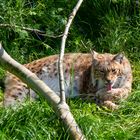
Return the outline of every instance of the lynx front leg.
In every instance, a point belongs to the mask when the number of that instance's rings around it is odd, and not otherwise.
[[[102,97],[104,100],[119,101],[117,100],[126,99],[127,98],[130,91],[130,89],[126,88],[118,88],[116,89],[112,89],[109,91],[108,91],[105,93],[104,94]]]
[[[111,101],[107,100],[106,101],[102,101],[101,104],[102,105],[108,108],[109,109],[114,110],[118,109],[118,105],[117,105]]]
[[[118,105],[117,105],[113,102],[120,100],[120,99],[124,99],[127,98],[128,94],[130,91],[130,89],[128,88],[119,88],[115,89],[112,89],[108,91],[105,89],[101,89],[96,93],[96,97],[100,100],[101,100],[101,105],[102,105],[112,110],[118,109]]]
[[[111,101],[114,101],[110,99],[110,96],[105,96],[108,95],[107,92],[108,91],[104,88],[102,89],[100,89],[100,90],[96,92],[96,96],[99,101],[99,105],[107,107],[109,109],[114,110],[118,109],[118,105],[117,105]]]
[[[127,98],[129,93],[131,90],[132,89],[126,88],[115,88],[117,89],[112,89],[108,91],[106,89],[102,89],[97,92],[96,95],[97,97],[103,100],[118,101],[118,100]]]

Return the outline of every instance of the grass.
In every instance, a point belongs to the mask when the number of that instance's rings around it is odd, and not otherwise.
[[[76,120],[82,129],[88,140],[128,140],[128,139],[139,140],[140,136],[140,111],[139,113],[140,107],[140,80],[138,77],[140,73],[139,68],[140,70],[140,65],[133,65],[134,73],[134,78],[133,89],[132,93],[127,100],[121,102],[121,105],[119,110],[112,112],[109,110],[105,110],[97,106],[93,103],[84,102],[79,99],[69,99],[68,102],[70,106],[72,112]],[[31,102],[26,102],[16,109],[12,109],[8,108],[9,109],[0,108],[0,139],[3,140],[53,140],[63,140],[70,139],[69,135],[51,108],[44,100],[39,101]]]
[[[139,21],[140,15],[132,6],[136,5],[129,0],[116,0],[112,1],[100,0],[90,0],[83,3],[83,4],[72,26],[67,43],[66,52],[89,52],[89,48],[94,49],[100,52],[109,52],[113,53],[124,52],[129,58],[132,64],[133,72],[133,89],[132,93],[127,100],[121,102],[120,109],[113,112],[100,108],[93,103],[84,102],[79,99],[68,100],[72,112],[77,122],[82,129],[88,140],[140,140],[140,71],[140,64],[139,60],[140,49],[139,45],[140,35]],[[42,101],[30,102],[26,102],[16,109],[7,108],[7,109],[0,107],[0,140],[65,140],[70,139],[69,135],[51,108],[45,101],[41,100]],[[47,0],[45,4],[41,1],[37,2],[33,2],[26,6],[22,5],[22,11],[20,8],[20,3],[16,3],[10,5],[14,1],[8,1],[9,5],[5,6],[4,9],[11,8],[1,15],[1,22],[3,22],[2,18],[9,23],[14,23],[18,25],[33,25],[32,20],[36,23],[32,26],[36,28],[40,27],[40,29],[44,28],[51,31],[55,34],[60,34],[61,29],[64,25],[60,28],[61,22],[57,25],[58,21],[64,20],[73,6],[69,3],[65,9],[65,2],[60,12],[59,6],[60,8],[63,2],[63,1],[57,5],[53,2]],[[7,50],[11,55],[22,63],[28,62],[39,57],[46,55],[57,53],[60,45],[60,39],[43,38],[41,35],[38,39],[35,35],[31,36],[28,32],[28,37],[22,30],[18,31],[1,29],[0,35]],[[3,72],[0,68],[0,78],[3,77]],[[2,92],[0,88],[0,102],[2,99]],[[13,13],[17,13],[17,11],[24,12],[28,13],[13,14]],[[31,11],[33,13],[38,13],[35,15],[30,15]],[[1,3],[0,7],[2,8],[5,4]],[[48,5],[48,10],[44,5]],[[45,15],[49,12],[48,16]],[[30,7],[32,4],[33,8]],[[69,5],[70,9],[68,9]]]

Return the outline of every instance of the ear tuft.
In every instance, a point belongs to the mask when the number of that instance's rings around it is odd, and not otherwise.
[[[120,53],[121,54],[117,54],[113,59],[115,61],[116,61],[121,64],[123,60],[124,56],[124,55]]]
[[[98,53],[97,52],[93,50],[93,52],[91,49],[91,54],[93,59],[95,59]]]
[[[98,64],[97,55],[99,54],[95,51],[91,51],[92,59],[94,67],[95,66]]]

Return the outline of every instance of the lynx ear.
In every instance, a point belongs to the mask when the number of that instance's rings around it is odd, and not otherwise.
[[[115,61],[121,64],[123,60],[124,56],[123,54],[118,54],[112,59]]]
[[[99,63],[98,62],[97,57],[98,53],[94,51],[91,51],[92,59],[94,67],[95,66]]]
[[[92,50],[91,49],[92,58],[95,59],[96,59],[96,57],[98,54],[96,51]]]

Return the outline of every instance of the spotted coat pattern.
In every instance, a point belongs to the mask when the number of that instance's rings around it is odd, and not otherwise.
[[[88,54],[79,53],[75,53],[65,54],[63,63],[64,67],[65,89],[66,97],[74,97],[79,96],[84,99],[87,99],[91,101],[95,101],[101,105],[103,105],[111,109],[115,109],[118,108],[117,102],[118,100],[126,98],[131,91],[132,81],[132,75],[131,68],[130,64],[128,60],[124,55],[120,54],[115,55],[111,54],[100,54],[96,52],[91,53],[93,54],[87,53]],[[60,90],[59,88],[58,59],[58,55],[54,55],[52,56],[46,57],[32,62],[28,64],[25,64],[25,68],[26,67],[34,73],[42,80],[53,90],[59,95]],[[15,76],[8,72],[5,80],[5,84],[4,105],[9,106],[16,104],[15,103],[24,101],[28,97],[32,99],[38,98],[34,91],[29,88],[19,79]]]

